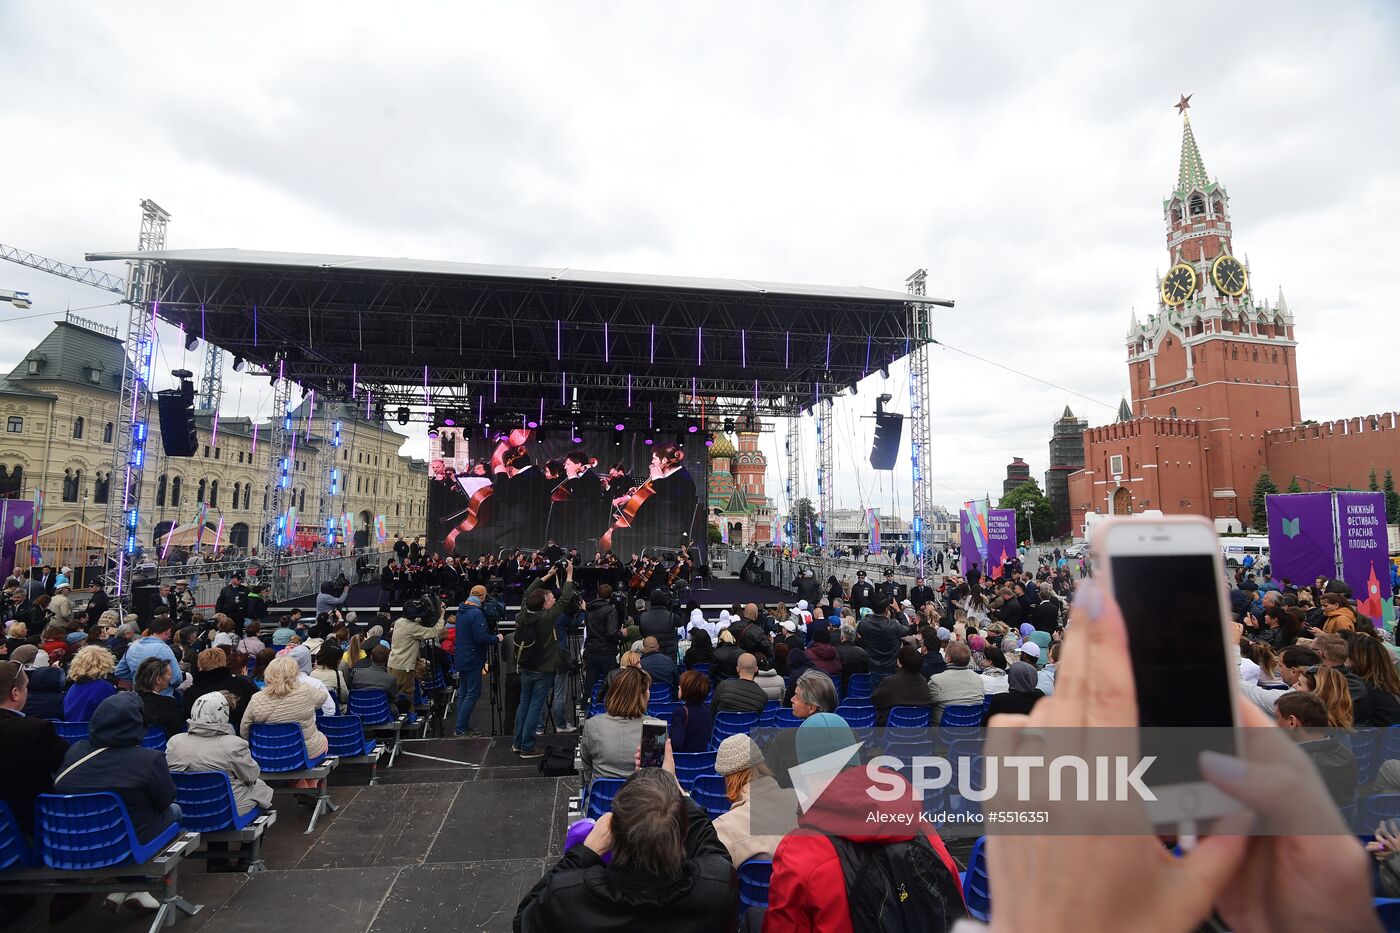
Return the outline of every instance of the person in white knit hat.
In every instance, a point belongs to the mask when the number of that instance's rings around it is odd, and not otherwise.
[[[725,777],[726,794],[731,802],[731,809],[712,821],[716,832],[728,851],[736,867],[749,859],[771,859],[783,837],[796,826],[797,803],[794,791],[779,786],[765,762],[762,751],[747,734],[729,736],[717,747],[715,771]]]

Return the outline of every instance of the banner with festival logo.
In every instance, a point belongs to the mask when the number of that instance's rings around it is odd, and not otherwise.
[[[42,563],[42,551],[39,543],[42,526],[45,496],[43,489],[39,487],[35,487],[32,505],[32,527],[33,541],[31,547],[31,563],[37,565]]]
[[[340,515],[340,525],[343,536],[341,543],[347,545],[353,545],[354,539],[353,518],[347,510]]]
[[[992,578],[996,579],[1002,576],[1004,563],[1017,556],[1016,513],[1014,509],[992,509],[987,512],[987,555]]]
[[[381,545],[387,541],[387,523],[385,514],[380,514],[375,516],[374,523],[374,530],[376,542]]]
[[[14,569],[17,542],[24,538],[34,536],[34,505],[33,501],[14,499],[2,499],[0,503],[0,525],[3,525],[3,545],[0,545],[0,577],[8,577]]]
[[[873,508],[867,508],[867,524],[869,537],[868,554],[881,554],[881,532],[877,510]]]
[[[284,546],[293,546],[295,539],[298,520],[298,510],[296,506],[290,506],[286,513],[284,526],[285,530],[284,535]]]
[[[1383,492],[1334,492],[1340,563],[1338,574],[1350,587],[1359,612],[1375,621],[1384,620],[1387,629],[1394,628],[1395,620],[1389,565],[1385,502]]]
[[[1332,494],[1328,492],[1267,495],[1266,502],[1268,535],[1270,548],[1269,562],[1274,578],[1300,586],[1310,585],[1317,577],[1333,577],[1336,573],[1336,546]]]
[[[207,502],[201,502],[198,507],[196,517],[196,526],[194,544],[196,551],[201,547],[206,529],[206,524],[209,510],[209,506]]]
[[[966,501],[960,513],[960,540],[961,556],[959,565],[962,573],[966,574],[974,569],[984,573],[988,565],[988,499]]]

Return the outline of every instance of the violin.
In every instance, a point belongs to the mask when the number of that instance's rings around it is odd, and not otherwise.
[[[684,571],[688,576],[693,565],[688,556],[678,556],[677,563],[671,570],[668,575],[667,582],[667,588],[673,587]]]
[[[599,547],[605,550],[611,549],[612,536],[615,531],[631,527],[642,507],[656,491],[650,479],[635,489],[620,509],[617,517],[610,528],[599,538]]]
[[[486,484],[471,495],[468,506],[464,513],[464,518],[446,537],[444,542],[446,550],[450,553],[455,551],[455,541],[461,534],[470,532],[476,528],[481,518],[481,510],[485,502],[490,498],[494,491],[494,485]]]
[[[629,589],[633,591],[639,591],[644,588],[650,576],[651,567],[643,560],[637,566],[629,580]]]

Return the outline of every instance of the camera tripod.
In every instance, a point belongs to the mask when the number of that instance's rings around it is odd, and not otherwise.
[[[582,626],[569,632],[565,652],[565,662],[569,668],[565,687],[564,710],[573,710],[573,717],[576,725],[582,718],[579,714],[579,706],[581,665]],[[546,705],[543,723],[546,732],[558,733],[560,723],[556,723],[554,715],[555,699],[552,692]]]

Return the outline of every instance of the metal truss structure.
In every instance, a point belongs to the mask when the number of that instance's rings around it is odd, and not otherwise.
[[[295,446],[296,426],[293,420],[291,401],[292,381],[284,376],[275,379],[273,404],[266,445],[268,458],[267,473],[267,492],[260,529],[261,555],[276,556],[291,544],[286,508],[291,500],[291,481],[295,471]],[[278,372],[275,362],[272,371]]]
[[[128,282],[123,278],[88,267],[71,265],[37,255],[31,252],[0,244],[0,258],[21,265],[118,294],[126,295],[128,291]]]
[[[321,443],[329,446],[326,469],[322,472],[318,493],[317,520],[325,531],[327,545],[353,544],[353,536],[347,540],[339,519],[340,514],[337,505],[343,492],[342,480],[344,475],[339,454],[342,448],[341,421],[332,406],[326,406],[322,421]]]
[[[126,299],[129,309],[117,423],[114,433],[112,465],[119,478],[117,489],[108,498],[105,532],[108,546],[109,581],[114,599],[121,597],[129,589],[132,565],[139,545],[140,503],[149,432],[150,387],[156,335],[155,328],[161,284],[161,266],[136,257],[129,264]],[[150,200],[143,200],[138,253],[163,250],[170,215]]]
[[[788,511],[785,522],[785,543],[795,548],[800,539],[798,502],[800,498],[800,419],[796,416],[789,416],[786,421],[784,480]]]
[[[218,411],[221,405],[223,382],[223,352],[216,344],[206,341],[206,350],[203,370],[197,396],[197,406],[200,410],[212,412]]]
[[[817,446],[818,468],[817,478],[820,518],[818,529],[818,540],[822,548],[828,547],[828,535],[827,530],[834,508],[834,485],[833,476],[835,439],[833,431],[834,398],[829,395],[823,397],[817,409]]]
[[[912,484],[911,546],[919,575],[924,575],[928,537],[928,522],[932,505],[932,481],[928,460],[930,448],[929,393],[929,343],[933,339],[929,307],[921,302],[909,303],[909,382],[910,404],[908,423],[910,431]],[[912,296],[925,296],[927,271],[920,268],[908,277],[906,284]]]

